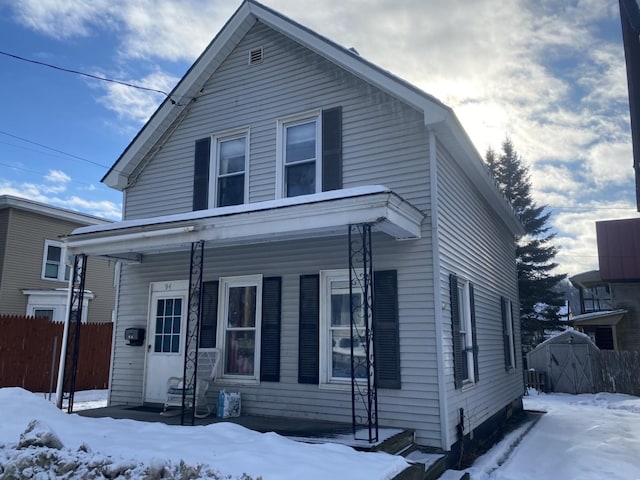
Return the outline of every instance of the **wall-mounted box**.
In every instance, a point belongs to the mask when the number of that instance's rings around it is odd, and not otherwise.
[[[127,345],[136,346],[140,346],[143,344],[145,336],[145,328],[126,328],[125,331],[125,340]]]

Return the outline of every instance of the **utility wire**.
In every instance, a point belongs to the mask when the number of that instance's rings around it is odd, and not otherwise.
[[[83,76],[97,80],[108,82],[125,86],[141,90],[153,92],[162,94],[166,97],[170,97],[170,94],[162,90],[142,86],[122,81],[99,76],[87,73],[72,69],[61,67],[48,63],[30,59],[6,52],[0,50],[0,54],[9,57],[22,61],[46,67],[65,72]],[[175,102],[172,98],[170,102],[175,103]]]
[[[39,175],[39,176],[46,177],[46,173],[38,171],[17,166],[1,162],[0,161],[0,166],[4,166],[14,170],[18,170]],[[95,184],[71,179],[70,178],[69,182],[90,186],[95,186]]]
[[[0,131],[0,134],[8,136],[18,140],[38,146],[73,158],[101,167],[109,169],[111,167],[96,162],[73,154],[41,144],[36,142],[4,131]]]

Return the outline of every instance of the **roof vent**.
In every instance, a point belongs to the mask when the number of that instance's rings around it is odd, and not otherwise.
[[[249,65],[259,64],[263,62],[263,47],[259,47],[259,48],[252,49],[249,53]]]

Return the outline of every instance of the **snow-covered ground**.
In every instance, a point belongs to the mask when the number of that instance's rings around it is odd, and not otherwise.
[[[607,480],[640,480],[640,398],[628,395],[607,393],[572,395],[566,394],[536,394],[534,389],[524,400],[525,410],[547,411],[531,429],[526,424],[513,432],[479,459],[467,470],[473,480],[529,480],[552,479]]]
[[[333,444],[313,445],[293,441],[272,433],[260,434],[232,424],[219,424],[202,427],[183,427],[127,420],[95,419],[62,413],[40,395],[30,393],[18,388],[0,388],[0,478],[34,478],[40,472],[46,474],[36,478],[104,478],[103,472],[114,478],[182,478],[272,479],[315,478],[384,480],[391,478],[407,465],[403,459],[389,455],[357,452],[345,446]],[[536,395],[534,391],[524,399],[525,409],[547,411],[533,427],[529,424],[521,426],[479,459],[467,470],[473,480],[537,480],[541,479],[620,480],[640,479],[640,398],[618,394],[571,395],[559,394]],[[106,405],[106,391],[76,392],[73,409],[94,408]],[[36,447],[50,430],[64,445],[60,448]],[[33,424],[30,432],[24,433],[32,420],[40,420],[40,424]]]
[[[105,418],[89,418],[63,413],[42,396],[17,388],[2,388],[0,392],[0,478],[79,478],[154,478],[259,479],[355,479],[390,479],[409,465],[403,458],[381,453],[358,452],[347,446],[336,444],[308,444],[291,440],[273,433],[259,433],[231,423],[221,423],[205,426],[170,426],[162,424]],[[105,404],[80,392],[74,398],[74,410]],[[56,436],[62,445],[56,445]]]

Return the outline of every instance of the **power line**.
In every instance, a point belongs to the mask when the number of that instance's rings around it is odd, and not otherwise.
[[[85,158],[54,148],[45,145],[10,133],[4,131],[0,131],[0,134],[31,144],[44,148],[51,151],[65,155],[72,158],[92,164],[101,167],[109,169],[110,167]]]
[[[62,67],[47,63],[27,58],[3,51],[0,51],[0,54],[14,59],[46,67],[65,72],[87,77],[93,79],[117,84],[141,90],[153,92],[162,94],[166,97],[170,97],[170,94],[162,90],[147,87],[109,78],[99,76],[76,70]],[[171,99],[171,103],[175,104],[175,100]]]
[[[0,162],[0,166],[4,166],[9,168],[39,175],[46,178],[46,174],[42,172],[21,167],[9,164],[2,162]],[[95,184],[71,179],[70,182],[85,185],[91,186],[95,186]]]

